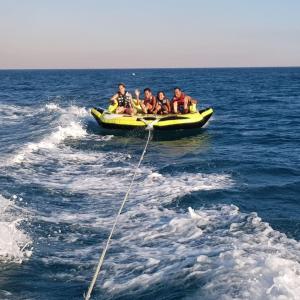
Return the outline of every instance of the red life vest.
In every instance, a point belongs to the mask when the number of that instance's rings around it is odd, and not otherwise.
[[[173,98],[173,102],[178,102],[178,104],[184,104],[185,94],[183,93],[181,93],[181,95],[178,99],[175,95]]]
[[[150,96],[152,97],[148,99],[144,99],[144,105],[146,105],[148,103],[152,105],[152,107],[155,103],[155,96]]]

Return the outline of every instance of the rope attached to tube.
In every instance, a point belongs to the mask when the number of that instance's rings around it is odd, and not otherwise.
[[[106,244],[99,259],[94,275],[88,289],[87,293],[84,297],[85,300],[89,300],[94,287],[101,268],[103,264],[105,256],[109,246],[110,241],[118,221],[118,219],[122,211],[130,193],[132,186],[136,176],[138,170],[145,155],[146,151],[147,148],[150,141],[151,134],[151,130],[148,130],[148,138],[141,156],[136,168],[128,189],[126,194],[121,205],[117,215],[115,219],[114,223],[109,236],[106,242]]]

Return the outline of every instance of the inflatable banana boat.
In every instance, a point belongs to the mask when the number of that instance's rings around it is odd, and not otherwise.
[[[132,115],[134,116],[123,114],[115,114],[101,108],[92,108],[91,113],[96,120],[99,124],[101,126],[105,128],[123,129],[150,128],[157,130],[190,129],[203,127],[208,121],[213,113],[213,109],[209,108],[203,109],[192,113],[184,114],[151,115],[151,114],[144,115],[142,114]]]

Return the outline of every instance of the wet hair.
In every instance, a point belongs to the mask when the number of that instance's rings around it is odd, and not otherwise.
[[[177,87],[176,88],[175,86],[174,91],[177,89],[180,91],[182,91],[181,88]]]
[[[144,91],[145,93],[147,91],[151,93],[151,89],[149,88],[145,88]]]
[[[165,93],[162,91],[158,91],[157,94],[157,98],[159,98],[159,94],[162,93],[165,99]]]
[[[119,86],[123,86],[125,89],[126,87],[127,86],[123,83],[119,83],[118,86],[119,88]]]

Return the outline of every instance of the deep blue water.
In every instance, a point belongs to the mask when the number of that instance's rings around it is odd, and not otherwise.
[[[146,141],[145,136],[138,131],[128,132],[103,131],[89,113],[92,106],[106,106],[118,83],[125,82],[130,91],[150,87],[155,91],[164,89],[170,98],[173,86],[181,86],[186,93],[199,100],[199,108],[212,106],[215,112],[207,128],[192,133],[177,132],[153,137],[124,212],[121,217],[93,295],[97,299],[300,299],[300,203],[299,199],[300,127],[300,68],[243,68],[237,69],[57,70],[0,71],[0,299],[81,299],[89,284],[98,258]]]

